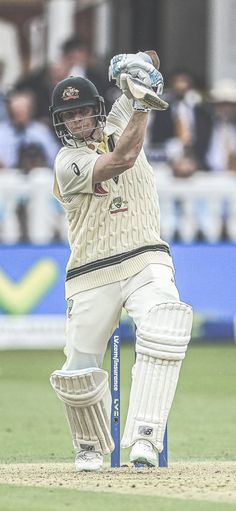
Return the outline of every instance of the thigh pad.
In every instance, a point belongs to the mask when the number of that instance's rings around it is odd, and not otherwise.
[[[183,360],[191,334],[193,315],[191,307],[183,302],[168,302],[154,306],[145,316],[137,332],[136,352],[141,354],[150,356],[156,358],[167,360]]]

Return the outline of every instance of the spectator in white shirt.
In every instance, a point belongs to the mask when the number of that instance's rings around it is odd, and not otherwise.
[[[229,79],[223,79],[216,83],[210,92],[213,110],[211,135],[206,156],[206,161],[209,169],[218,172],[228,170],[232,170],[236,171],[236,81]]]

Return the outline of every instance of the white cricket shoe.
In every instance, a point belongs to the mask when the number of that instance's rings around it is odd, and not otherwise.
[[[96,451],[91,451],[81,450],[81,451],[77,453],[75,460],[75,465],[76,471],[98,471],[101,469],[103,462],[103,458],[102,454]]]
[[[140,440],[135,442],[130,453],[130,460],[134,465],[139,464],[143,464],[150,467],[158,467],[159,465],[158,453],[154,446],[148,441],[144,440]]]

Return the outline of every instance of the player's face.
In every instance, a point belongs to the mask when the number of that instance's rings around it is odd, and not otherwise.
[[[65,123],[68,129],[72,134],[74,136],[79,139],[86,139],[90,137],[94,130],[96,122],[96,117],[94,117],[95,112],[94,111],[94,107],[90,106],[86,106],[78,108],[68,111],[62,113],[62,119]]]

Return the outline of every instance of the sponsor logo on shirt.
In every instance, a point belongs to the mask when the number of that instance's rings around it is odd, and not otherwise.
[[[109,189],[105,188],[105,185],[100,183],[96,183],[94,191],[94,195],[98,197],[103,197],[108,195],[108,190]]]
[[[78,176],[80,175],[80,171],[77,164],[76,163],[72,163],[71,167],[75,174]]]

